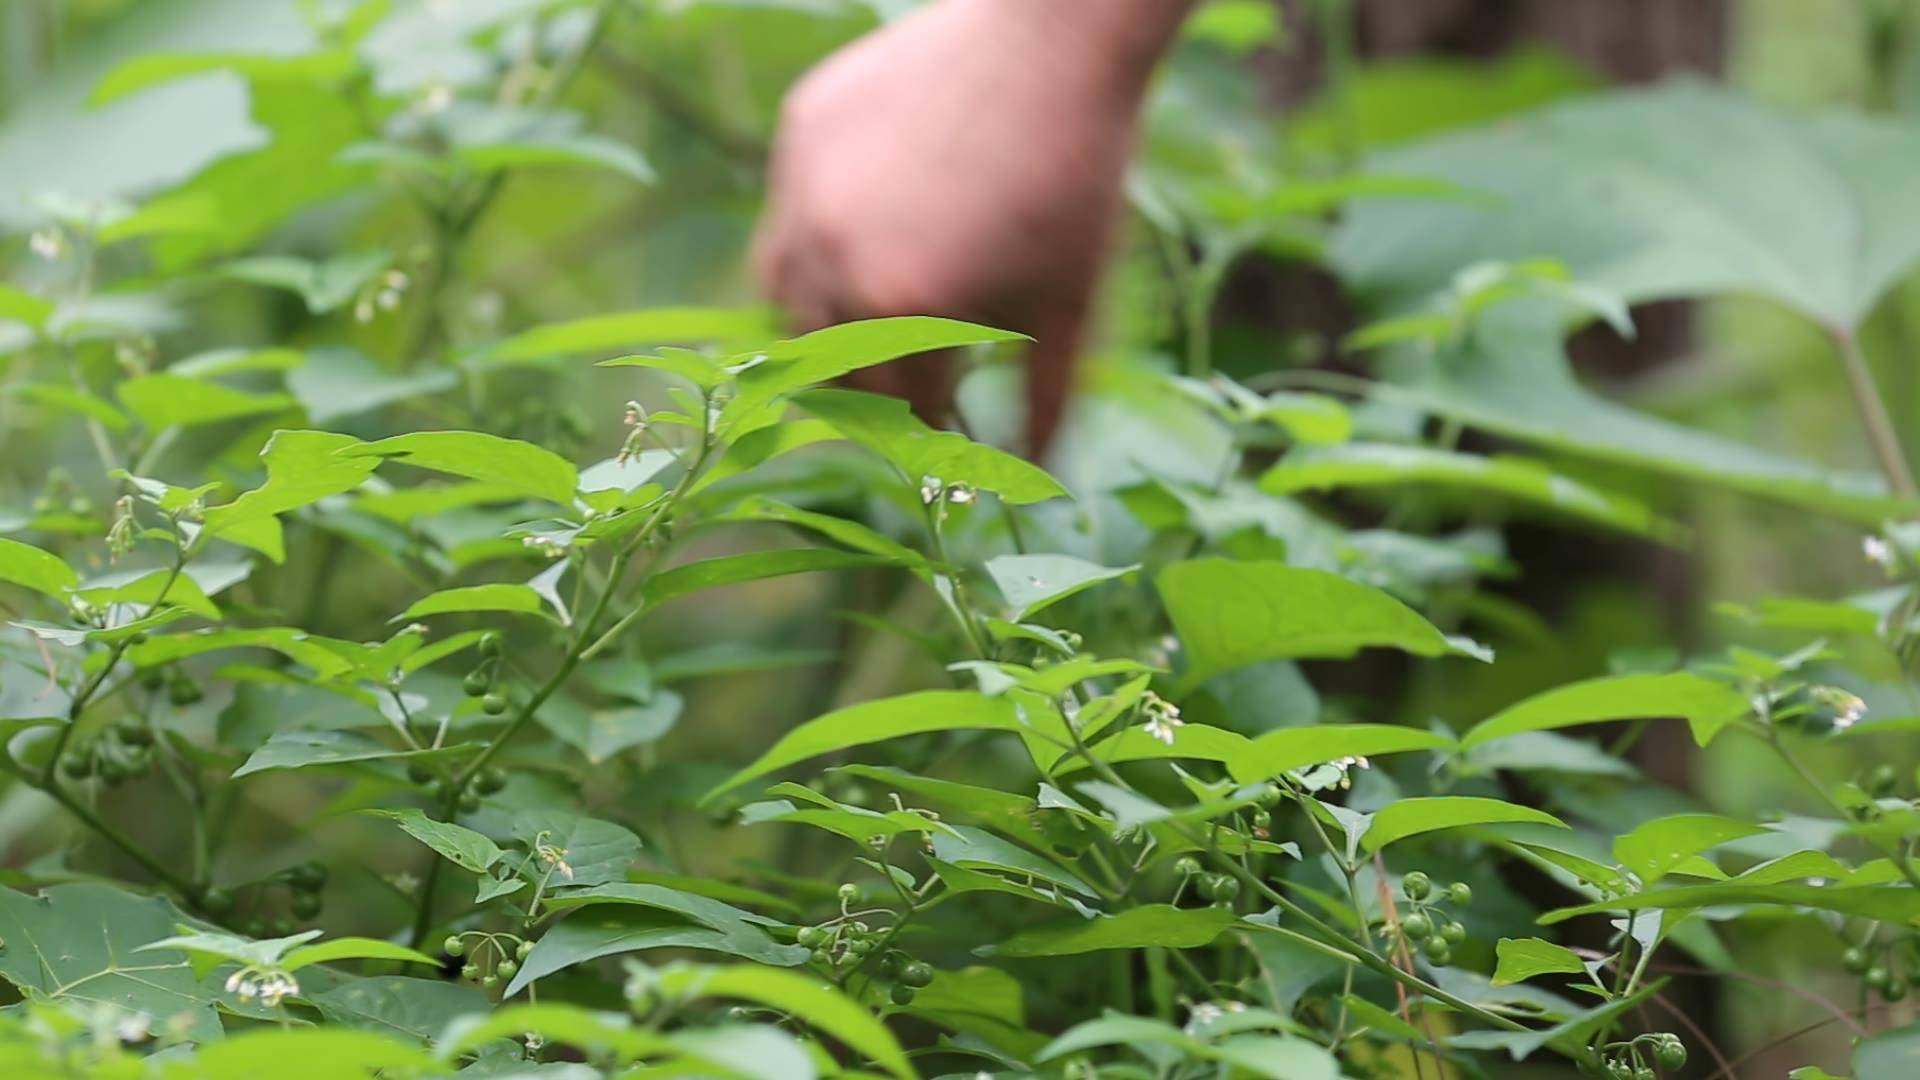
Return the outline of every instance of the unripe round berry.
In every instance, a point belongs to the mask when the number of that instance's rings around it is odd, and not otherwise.
[[[467,697],[479,697],[485,695],[491,687],[492,681],[484,671],[477,669],[468,673],[463,680],[463,690]]]
[[[475,789],[482,795],[491,795],[503,790],[507,783],[508,779],[506,772],[497,766],[487,766],[475,777],[474,784]]]
[[[1182,878],[1191,878],[1201,872],[1201,865],[1197,859],[1191,856],[1182,856],[1173,863],[1173,870],[1176,875]]]
[[[143,747],[150,745],[153,741],[153,732],[146,724],[136,717],[122,717],[113,724],[112,729],[115,736],[119,741],[128,746]]]
[[[1864,980],[1868,986],[1878,989],[1886,987],[1890,981],[1890,974],[1886,968],[1876,965],[1868,969],[1864,976]]]
[[[851,883],[844,883],[838,887],[837,893],[838,897],[842,902],[850,902],[856,899],[859,894],[859,890],[857,886]]]
[[[205,696],[197,683],[189,678],[182,676],[175,679],[168,684],[169,701],[174,705],[181,707],[189,706],[198,702]]]
[[[158,668],[149,668],[141,672],[139,676],[139,685],[149,691],[157,691],[165,685],[166,679],[165,672]]]
[[[1855,974],[1863,974],[1871,965],[1871,957],[1865,949],[1857,946],[1847,948],[1842,956],[1842,965],[1847,972]]]
[[[489,715],[500,715],[506,712],[509,706],[509,702],[505,694],[497,692],[489,692],[481,700],[482,710]]]
[[[309,861],[294,866],[289,872],[289,879],[296,888],[307,891],[315,891],[323,887],[328,879],[328,871],[324,865],[316,861]]]
[[[497,986],[499,982],[500,976],[496,974],[489,973],[480,980],[483,987],[487,989],[491,989]]]
[[[90,776],[94,770],[91,754],[80,749],[70,751],[61,758],[60,766],[62,773],[71,779],[79,780]]]
[[[823,931],[817,926],[801,926],[796,933],[796,943],[804,947],[812,948],[821,942],[825,936]]]
[[[1869,791],[1876,795],[1884,795],[1890,792],[1897,782],[1897,773],[1895,767],[1889,763],[1882,763],[1872,770],[1867,779],[1866,786]]]
[[[1402,932],[1409,940],[1417,942],[1427,939],[1431,935],[1433,927],[1431,921],[1427,915],[1418,911],[1414,911],[1406,916],[1401,923]]]
[[[1466,927],[1457,921],[1450,921],[1441,928],[1441,938],[1449,944],[1458,944],[1465,940],[1467,936]]]
[[[1265,830],[1269,828],[1271,824],[1271,814],[1264,810],[1257,810],[1251,815],[1251,819],[1253,827],[1260,830]]]
[[[464,955],[466,948],[463,937],[457,934],[448,936],[443,942],[443,950],[447,955],[457,958]]]
[[[422,762],[414,761],[408,763],[406,770],[409,781],[418,785],[425,785],[430,783],[436,778],[430,767]]]
[[[846,942],[844,949],[850,956],[863,957],[871,951],[873,942],[864,938],[854,938]]]
[[[1903,979],[1890,977],[1886,985],[1880,988],[1880,993],[1883,999],[1889,1002],[1894,1002],[1904,999],[1908,992],[1908,985]]]
[[[501,978],[511,978],[519,969],[518,963],[512,959],[502,959],[496,966],[495,971]]]
[[[1423,943],[1422,948],[1423,955],[1431,962],[1437,965],[1446,965],[1452,956],[1450,947],[1443,937],[1430,937]]]
[[[1677,1070],[1684,1067],[1688,1059],[1688,1053],[1684,1045],[1677,1037],[1670,1036],[1656,1044],[1655,1056],[1660,1068],[1668,1070]]]
[[[910,1004],[915,996],[915,990],[911,987],[905,985],[895,984],[889,992],[890,999],[894,1004],[902,1006]]]
[[[1431,892],[1431,882],[1429,877],[1423,872],[1417,870],[1408,873],[1403,879],[1402,886],[1406,896],[1416,901],[1424,898]]]
[[[913,961],[901,966],[899,976],[900,983],[910,987],[919,988],[929,985],[933,980],[933,971],[929,965],[920,961]]]
[[[481,972],[478,964],[469,962],[462,967],[461,972],[461,976],[470,981],[477,980]]]
[[[1473,897],[1471,888],[1465,882],[1455,882],[1448,888],[1448,899],[1454,906],[1463,907],[1471,904]]]
[[[477,650],[480,656],[491,658],[500,656],[502,652],[502,645],[500,635],[496,632],[489,631],[482,635],[477,644]]]
[[[1652,1068],[1644,1066],[1633,1071],[1633,1080],[1658,1080],[1657,1074]]]
[[[463,814],[471,814],[477,812],[481,806],[481,798],[476,794],[469,792],[462,795],[458,801],[458,811]]]
[[[531,940],[522,940],[515,949],[515,955],[518,960],[523,961],[530,955],[534,948],[534,942]]]
[[[116,758],[106,757],[99,762],[98,771],[101,779],[110,785],[116,785],[123,782],[131,776],[131,770],[126,763]]]
[[[309,921],[319,915],[323,907],[322,897],[316,892],[299,891],[293,894],[290,904],[293,914],[299,918]]]
[[[208,913],[216,916],[230,912],[234,905],[234,897],[230,890],[219,887],[209,887],[201,896],[200,907]]]

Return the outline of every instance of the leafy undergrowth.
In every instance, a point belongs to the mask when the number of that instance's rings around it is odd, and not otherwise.
[[[33,287],[0,287],[0,348],[16,360],[0,420],[7,444],[76,447],[0,537],[0,731],[13,790],[73,826],[74,842],[12,870],[0,895],[0,976],[20,1000],[0,1015],[0,1065],[10,1076],[219,1077],[995,1075],[1284,1078],[1489,1075],[1556,1064],[1616,1080],[1747,1073],[1670,999],[1687,970],[1739,980],[1776,925],[1821,942],[1804,987],[1855,1034],[1859,1080],[1910,1077],[1920,1031],[1894,1023],[1920,970],[1914,788],[1885,752],[1920,727],[1897,703],[1910,678],[1920,548],[1911,496],[1603,402],[1566,375],[1559,348],[1571,318],[1629,323],[1626,302],[1732,291],[1766,294],[1816,321],[1846,351],[1878,298],[1920,254],[1911,204],[1874,184],[1920,152],[1920,137],[1854,118],[1802,122],[1695,86],[1594,99],[1381,157],[1378,176],[1302,181],[1153,169],[1147,224],[1201,254],[1184,281],[1204,314],[1217,269],[1288,229],[1317,228],[1329,262],[1381,315],[1354,343],[1388,353],[1379,382],[1307,373],[1292,387],[1126,360],[1100,373],[1059,453],[1059,475],[836,381],[861,369],[938,350],[1017,348],[1017,334],[933,317],[867,320],[782,340],[761,310],[640,309],[481,335],[461,327],[459,266],[507,171],[588,170],[643,184],[654,171],[626,144],[587,134],[558,101],[618,4],[531,24],[531,46],[482,18],[447,33],[483,56],[532,56],[540,75],[456,98],[383,80],[380,4],[295,55],[150,56],[115,71],[100,96],[135,96],[211,68],[239,73],[273,138],[136,203],[48,201]],[[1409,704],[1400,683],[1441,685],[1545,626],[1489,584],[1514,572],[1498,524],[1543,516],[1567,534],[1684,546],[1678,494],[1643,477],[1721,484],[1859,527],[1885,587],[1841,600],[1768,599],[1737,611],[1760,643],[1694,656],[1623,652],[1613,671],[1548,688],[1519,671],[1497,709]],[[1739,748],[1793,783],[1794,811],[1763,816],[1656,789],[1632,753],[1643,736],[1663,747]],[[267,289],[301,305],[300,331],[273,345],[176,354],[167,343],[202,289]],[[355,198],[419,211],[425,256],[357,246],[307,259],[271,245],[272,228]],[[753,608],[701,644],[739,585],[806,575],[797,603]],[[1004,365],[983,364],[961,396],[978,432],[1005,418]],[[1688,166],[1704,141],[1763,184],[1730,201]],[[601,416],[582,427],[546,392],[564,377],[591,377]],[[1548,452],[1480,456],[1455,445],[1462,424]],[[755,699],[725,692],[770,672],[776,689]]]

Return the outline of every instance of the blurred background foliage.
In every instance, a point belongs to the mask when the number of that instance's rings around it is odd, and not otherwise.
[[[341,153],[366,134],[351,100],[291,79],[210,71],[96,104],[100,79],[145,55],[230,52],[315,57],[315,25],[347,10],[326,0],[6,0],[0,17],[0,277],[31,291],[58,285],[27,239],[50,215],[77,204],[144,203],[197,224],[103,254],[112,332],[74,361],[110,371],[130,346],[172,359],[235,346],[326,347],[337,380],[387,386],[445,375],[414,367],[423,343],[411,303],[390,314],[362,287],[332,307],[219,269],[242,252],[323,257],[378,248],[442,306],[454,355],[532,325],[602,312],[680,306],[752,309],[742,257],[759,204],[764,156],[784,86],[830,49],[911,5],[907,0],[667,0],[634,6],[612,26],[596,61],[556,93],[610,143],[614,167],[588,171],[519,169],[501,183],[451,268],[436,268],[433,227],[397,187],[365,182],[379,166]],[[1310,270],[1327,262],[1334,199],[1315,200],[1312,184],[1343,175],[1359,156],[1594,90],[1605,77],[1543,42],[1486,62],[1417,55],[1376,61],[1324,47],[1322,31],[1343,17],[1339,0],[1318,17],[1246,0],[1216,0],[1197,18],[1154,93],[1126,246],[1111,275],[1079,430],[1062,445],[1061,474],[1125,467],[1091,430],[1131,393],[1136,365],[1172,367],[1203,333],[1220,368],[1248,382],[1315,365],[1360,368],[1338,343],[1357,324],[1336,288],[1312,285]],[[1555,463],[1651,498],[1694,532],[1686,550],[1535,526],[1492,537],[1483,565],[1507,570],[1492,592],[1458,599],[1500,633],[1501,664],[1324,675],[1320,715],[1372,718],[1383,686],[1406,687],[1403,714],[1466,724],[1532,691],[1599,672],[1661,666],[1669,652],[1706,652],[1752,631],[1723,608],[1767,595],[1835,597],[1874,586],[1855,525],[1705,485],[1575,459]],[[1873,467],[1828,338],[1801,317],[1758,299],[1715,299],[1636,313],[1679,329],[1626,363],[1604,324],[1581,331],[1573,350],[1588,386],[1658,416],[1832,469]],[[731,678],[692,683],[703,722],[646,750],[674,761],[733,760],[820,706],[925,680],[904,649],[807,667],[803,693],[788,662],[839,652],[855,628],[823,637],[818,613],[861,604],[825,582],[734,591],[655,626],[646,652]],[[1910,122],[1920,113],[1920,4],[1892,0],[1736,0],[1725,39],[1725,81],[1755,99],[1792,109],[1843,106]],[[469,34],[543,35],[548,45],[587,31],[578,8],[526,23],[545,0],[399,0],[363,45],[382,91],[409,96],[428,117],[448,92],[497,84],[515,41],[474,48]],[[582,365],[515,370],[486,397],[433,399],[422,424],[467,422],[574,450],[615,444],[632,376]],[[20,401],[1,397],[0,520],[24,521],[37,497],[101,505],[110,498],[81,425],[22,416]],[[1772,763],[1725,739],[1699,760],[1651,757],[1646,766],[1672,787],[1669,807],[1640,787],[1633,808],[1596,788],[1585,813],[1646,815],[1686,807],[1690,788],[1720,807],[1752,814],[1805,801]],[[1863,334],[1900,431],[1920,423],[1920,287],[1909,281],[1876,309]],[[396,579],[379,565],[349,577],[280,580],[257,602],[304,606],[314,631],[348,633],[391,611]],[[36,856],[46,808],[18,791],[0,802],[0,836],[11,864]],[[1754,1040],[1786,1023],[1791,1001],[1736,982],[1726,1009]],[[600,796],[654,803],[705,787],[714,770],[621,773],[632,787]],[[1011,372],[987,367],[962,392],[982,437],[993,437]],[[1272,72],[1311,52],[1333,76],[1302,93],[1277,91]],[[1169,265],[1218,278],[1221,302],[1196,317]],[[1146,406],[1155,431],[1126,436],[1178,442],[1197,429],[1172,402]],[[1184,218],[1211,222],[1194,249],[1169,256],[1161,222]],[[259,442],[192,446],[246,470]],[[1315,689],[1299,684],[1248,688],[1251,695],[1314,702]],[[1477,524],[1439,501],[1395,514]],[[341,413],[328,426],[352,431],[362,407],[339,385]],[[1260,199],[1257,230],[1233,227],[1246,199]],[[263,846],[285,838],[268,820],[245,825]],[[1751,942],[1776,952],[1788,978],[1793,941]],[[1377,514],[1363,501],[1345,509],[1355,522]],[[749,628],[765,649],[739,648]]]

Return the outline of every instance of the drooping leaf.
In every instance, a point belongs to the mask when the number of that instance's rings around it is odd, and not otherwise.
[[[503,993],[509,998],[533,982],[563,969],[601,957],[658,948],[695,949],[725,953],[772,966],[797,966],[806,960],[808,949],[777,943],[759,928],[743,922],[722,929],[694,921],[668,909],[631,904],[597,904],[577,910],[553,926],[541,937]]]
[[[1016,732],[1025,730],[1011,701],[974,692],[958,691],[926,691],[854,705],[816,718],[787,733],[753,763],[701,797],[705,803],[756,778],[814,756],[903,736],[950,730],[983,729]]]
[[[986,561],[985,568],[1003,597],[1014,609],[1013,619],[1025,620],[1044,608],[1104,582],[1119,578],[1139,569],[1137,565],[1116,568],[1103,566],[1070,556],[1041,554],[1021,555],[999,555]]]
[[[293,292],[301,297],[311,314],[324,314],[345,307],[378,274],[392,264],[392,258],[385,250],[339,254],[319,262],[284,254],[251,256],[226,262],[216,270],[223,277]]]
[[[377,459],[344,457],[338,452],[360,444],[353,437],[326,432],[277,430],[261,452],[268,476],[263,486],[244,493],[230,503],[207,510],[202,532],[206,537],[243,535],[278,515],[357,488],[373,473]],[[270,541],[260,548],[276,562],[285,560],[277,522],[273,522]]]
[[[404,831],[463,869],[483,874],[502,858],[505,853],[488,836],[460,825],[431,818],[415,808],[396,810],[373,809],[366,812],[391,819]]]
[[[423,1049],[387,1034],[366,1030],[314,1027],[279,1031],[258,1029],[216,1041],[200,1050],[193,1063],[194,1075],[209,1080],[245,1080],[268,1075],[294,1080],[325,1080],[405,1074],[434,1067],[432,1059]]]
[[[764,308],[678,308],[647,309],[596,316],[533,327],[479,353],[474,362],[484,365],[537,362],[560,356],[600,353],[662,344],[741,343],[768,338],[776,331],[771,311]],[[642,357],[604,361],[605,366],[638,365]]]
[[[1492,981],[1495,986],[1511,985],[1545,974],[1559,973],[1581,975],[1587,972],[1581,956],[1564,947],[1538,938],[1501,938],[1496,945],[1497,965]]]
[[[1549,730],[1599,721],[1668,717],[1686,718],[1698,742],[1704,746],[1721,729],[1744,715],[1751,706],[1744,697],[1726,684],[1688,673],[1610,676],[1574,683],[1527,698],[1472,728],[1460,741],[1464,749],[1515,733]]]
[[[1581,915],[1643,910],[1679,910],[1738,905],[1770,905],[1826,911],[1894,923],[1911,924],[1920,919],[1920,892],[1903,885],[1820,886],[1783,883],[1756,885],[1733,882],[1668,887],[1550,911],[1538,917],[1539,924],[1550,925]]]
[[[77,584],[79,575],[57,556],[34,546],[10,539],[0,538],[0,580],[17,585],[58,598],[64,598],[67,589]]]
[[[852,441],[870,450],[894,465],[916,485],[932,480],[947,484],[959,483],[995,493],[1008,503],[1029,504],[1067,495],[1068,491],[1046,472],[1018,457],[953,432],[933,430],[912,414],[906,401],[849,390],[809,390],[795,398],[798,404]]]
[[[1638,535],[1664,539],[1673,537],[1677,530],[1640,501],[1557,474],[1539,462],[1511,456],[1486,457],[1425,447],[1375,443],[1351,443],[1338,446],[1301,448],[1290,454],[1261,476],[1261,489],[1276,494],[1361,488],[1433,486],[1488,492]]]
[[[1197,948],[1210,944],[1238,919],[1233,912],[1210,907],[1178,908],[1164,904],[1149,904],[1089,920],[1075,918],[1020,931],[1003,942],[975,950],[982,955],[1009,957],[1061,956],[1108,949],[1175,948]]]
[[[739,374],[739,392],[723,413],[721,423],[723,431],[742,419],[748,419],[774,400],[813,385],[826,383],[858,370],[908,356],[963,346],[1022,340],[1022,335],[943,318],[909,316],[865,320],[833,326],[771,345],[764,353],[765,360]]]
[[[496,612],[528,614],[549,618],[545,602],[537,591],[525,584],[494,583],[482,585],[459,587],[439,591],[417,601],[398,616],[395,620],[410,620],[437,615],[482,612]]]
[[[665,993],[743,999],[784,1012],[836,1038],[903,1080],[914,1080],[918,1076],[892,1033],[865,1009],[814,976],[749,965],[725,967],[677,967],[660,973],[662,988]]]
[[[334,766],[385,760],[440,760],[454,758],[469,752],[468,747],[416,750],[396,749],[356,731],[277,731],[232,774],[237,778],[268,770]]]
[[[369,976],[303,995],[329,1023],[355,1028],[378,1031],[424,1043],[440,1034],[456,1017],[484,1011],[490,1002],[479,987],[442,979],[399,976]]]
[[[1225,760],[1235,780],[1245,783],[1267,779],[1284,772],[1350,757],[1365,757],[1420,750],[1441,750],[1453,745],[1451,738],[1419,728],[1380,724],[1328,724],[1278,729],[1254,738],[1239,754]]]
[[[801,573],[860,568],[889,564],[891,557],[812,548],[791,548],[720,557],[681,565],[659,573],[647,581],[643,593],[647,604],[656,605],[703,589]]]
[[[1297,658],[1346,658],[1368,647],[1392,647],[1423,656],[1465,655],[1486,657],[1476,646],[1446,636],[1418,614],[1384,592],[1328,572],[1269,562],[1241,562],[1209,557],[1169,565],[1155,582],[1184,647],[1188,666],[1181,685],[1192,687],[1219,673],[1267,660]]]
[[[236,390],[219,383],[165,373],[130,378],[117,386],[116,395],[124,406],[150,428],[187,427],[219,422],[286,410],[298,404],[285,394],[258,394]]]
[[[1645,886],[1651,885],[1695,856],[1721,844],[1766,833],[1765,828],[1712,814],[1681,814],[1653,819],[1614,839],[1613,850],[1615,860],[1638,875]]]
[[[565,505],[571,505],[579,481],[576,468],[557,454],[531,443],[472,431],[434,431],[413,433],[353,446],[341,452],[348,458],[375,458],[457,475]]]
[[[1496,799],[1472,796],[1434,796],[1402,799],[1389,804],[1374,814],[1362,840],[1365,851],[1377,851],[1394,842],[1425,833],[1465,826],[1497,824],[1540,824],[1565,828],[1565,823],[1545,812]]]

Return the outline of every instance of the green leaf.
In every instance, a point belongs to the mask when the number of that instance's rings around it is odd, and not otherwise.
[[[1497,944],[1497,966],[1491,982],[1496,986],[1512,985],[1544,974],[1560,973],[1586,975],[1586,966],[1579,955],[1559,945],[1537,938],[1501,938]]]
[[[978,955],[1008,957],[1062,956],[1109,949],[1172,948],[1197,948],[1211,944],[1238,919],[1232,911],[1208,907],[1183,909],[1164,904],[1149,904],[1089,920],[1074,918],[1021,931],[999,944],[977,948]]]
[[[481,172],[545,166],[594,166],[604,168],[641,183],[652,183],[657,177],[640,152],[627,144],[605,136],[590,134],[569,134],[518,138],[511,142],[461,145],[454,155],[467,165]]]
[[[762,496],[750,496],[713,520],[720,521],[774,521],[815,532],[849,548],[888,558],[892,562],[918,569],[924,567],[926,561],[919,553],[865,525],[847,519],[800,509]]]
[[[138,55],[114,68],[94,86],[88,103],[97,107],[162,84],[209,72],[230,71],[250,81],[271,80],[302,82],[326,82],[347,77],[353,66],[351,55],[335,51],[318,51],[284,56],[259,53],[156,53]]]
[[[610,707],[587,707],[557,698],[549,700],[536,714],[536,720],[556,736],[579,750],[591,764],[600,764],[631,748],[652,743],[665,736],[677,722],[684,707],[684,699],[671,689],[657,689],[641,702]]]
[[[458,1016],[485,1012],[491,1003],[479,987],[437,978],[416,978],[400,976],[375,976],[350,980],[328,989],[305,992],[302,996],[319,1011],[326,1022],[344,1027],[385,1032],[424,1043],[439,1035]]]
[[[1137,564],[1124,567],[1110,568],[1067,555],[1034,554],[1030,555],[1002,555],[987,560],[984,567],[1003,597],[1015,609],[1012,617],[1017,621],[1027,619],[1040,610],[1103,582],[1122,577],[1139,569]]]
[[[1854,1080],[1904,1080],[1920,1074],[1920,1023],[1910,1023],[1899,1027],[1878,1032],[1858,1042],[1854,1048],[1851,1062]]]
[[[313,670],[316,679],[327,679],[351,670],[351,664],[303,631],[287,627],[264,627],[248,629],[211,628],[153,637],[126,650],[125,658],[138,668],[154,667],[214,651],[242,648],[270,649]]]
[[[1547,813],[1497,799],[1467,796],[1439,796],[1402,799],[1389,804],[1375,814],[1363,838],[1364,850],[1376,851],[1396,841],[1430,832],[1472,825],[1527,823],[1566,828],[1565,823]]]
[[[392,264],[392,258],[385,250],[337,255],[319,262],[289,255],[261,255],[229,261],[218,268],[218,275],[236,280],[285,290],[300,295],[310,314],[325,314],[346,306],[374,277]]]
[[[1326,724],[1280,729],[1255,737],[1238,755],[1225,759],[1234,780],[1245,783],[1268,779],[1285,772],[1350,757],[1365,757],[1420,750],[1440,750],[1453,747],[1453,739],[1424,729],[1384,724]]]
[[[1612,847],[1615,860],[1639,876],[1644,886],[1650,886],[1666,874],[1700,853],[1727,842],[1767,833],[1762,827],[1711,814],[1682,814],[1647,821],[1615,839]]]
[[[294,948],[285,954],[278,965],[285,971],[292,972],[313,964],[352,959],[371,959],[424,964],[437,967],[440,962],[437,958],[397,944],[372,938],[348,936]]]
[[[37,331],[55,311],[55,306],[52,302],[18,288],[0,282],[0,321],[11,321],[23,323]]]
[[[218,620],[222,615],[191,573],[178,573],[157,569],[128,579],[128,575],[116,573],[97,578],[73,590],[73,595],[99,607],[111,604],[139,605],[147,609],[170,605],[211,620]]]
[[[1527,698],[1474,727],[1460,740],[1463,749],[1509,735],[1612,720],[1678,717],[1687,719],[1699,744],[1705,746],[1718,731],[1746,714],[1751,706],[1745,697],[1725,684],[1685,672],[1664,674],[1611,676],[1574,683]]]
[[[371,411],[392,404],[451,389],[456,383],[456,373],[442,366],[407,372],[391,372],[361,353],[345,348],[314,349],[308,362],[288,374],[286,381],[289,389],[305,409],[311,423],[325,423]]]
[[[1906,886],[1821,886],[1790,884],[1754,885],[1731,881],[1724,883],[1663,888],[1550,911],[1540,916],[1537,922],[1548,926],[1581,915],[1640,910],[1679,910],[1738,905],[1771,905],[1818,910],[1905,925],[1920,923],[1920,891]]]
[[[401,829],[461,868],[477,873],[485,872],[501,859],[505,853],[489,837],[460,825],[431,818],[417,809],[408,808],[398,810],[370,809],[364,812],[394,820]]]
[[[496,583],[452,588],[433,593],[416,602],[396,617],[395,622],[437,615],[480,612],[498,612],[528,614],[549,618],[544,601],[537,591],[525,584]]]
[[[185,953],[175,950],[139,951],[141,946],[170,937],[186,917],[164,898],[137,896],[106,885],[86,883],[51,886],[37,896],[0,888],[0,977],[24,993],[43,999],[89,1006],[104,1004],[150,1016],[156,1028],[174,1030],[196,1040],[218,1040],[222,1029],[214,1006],[220,995],[200,982]]]
[[[815,977],[781,970],[742,965],[724,968],[681,966],[660,972],[662,991],[667,994],[745,999],[785,1013],[840,1040],[898,1077],[910,1080],[918,1076],[890,1031],[861,1006]]]
[[[1068,495],[1068,491],[1046,472],[1020,458],[952,432],[934,430],[915,417],[904,400],[856,391],[835,389],[808,391],[795,397],[797,403],[851,441],[869,449],[900,469],[915,485],[932,478],[948,484],[961,483],[996,493],[1007,503],[1028,504]]]
[[[215,382],[164,373],[127,379],[116,387],[116,395],[123,405],[150,428],[185,427],[214,423],[291,409],[298,403],[286,394],[257,394],[236,390]]]
[[[704,589],[800,573],[861,568],[893,563],[891,557],[812,548],[791,548],[719,557],[673,567],[649,578],[642,589],[645,603],[654,606]]]
[[[660,948],[710,950],[776,966],[796,966],[806,961],[808,949],[776,942],[759,928],[743,921],[719,928],[688,920],[684,915],[668,909],[632,904],[597,904],[572,912],[543,934],[503,993],[509,998],[532,983],[551,974],[600,957]]]
[[[261,771],[334,766],[384,760],[440,760],[467,754],[471,748],[462,746],[423,750],[397,750],[357,732],[321,730],[317,731],[283,731],[274,733],[233,775],[235,779]]]
[[[419,1047],[370,1030],[315,1028],[248,1031],[202,1046],[192,1063],[195,1080],[254,1080],[269,1075],[284,1080],[339,1080],[347,1078],[419,1074],[433,1069],[432,1059]]]
[[[572,504],[579,479],[575,466],[547,449],[523,441],[470,431],[436,431],[407,434],[347,448],[341,453],[348,458],[373,457],[460,476],[568,506]]]
[[[1301,448],[1286,456],[1260,478],[1261,490],[1285,496],[1301,492],[1416,485],[1446,487],[1493,493],[1637,535],[1670,540],[1678,534],[1677,526],[1656,516],[1643,502],[1554,473],[1541,462],[1515,457],[1486,457],[1425,447],[1374,443],[1356,443],[1339,446]]]
[[[912,355],[972,345],[1024,340],[1022,335],[943,318],[908,316],[860,321],[830,327],[774,344],[764,352],[765,360],[739,372],[739,392],[722,413],[721,430],[728,432],[736,421],[749,419],[774,400],[813,385],[830,382],[857,370]]]
[[[742,925],[782,926],[779,920],[757,914],[716,899],[656,884],[621,882],[611,882],[584,888],[567,889],[549,897],[546,905],[553,910],[562,911],[584,906],[606,904],[629,904],[674,912],[686,918],[718,930],[733,930]]]
[[[765,308],[709,308],[681,307],[630,311],[542,325],[513,336],[476,355],[475,362],[484,365],[538,362],[562,356],[608,352],[662,344],[737,343],[764,339],[775,332],[773,312]],[[639,356],[603,361],[603,366],[655,366]]]
[[[12,394],[41,406],[62,410],[84,416],[98,422],[111,431],[122,432],[131,424],[123,412],[91,393],[74,387],[45,383],[23,383],[0,388],[0,394]]]
[[[206,511],[202,535],[206,537],[239,535],[278,515],[357,488],[373,473],[378,460],[341,457],[338,451],[360,445],[359,439],[321,431],[276,431],[261,452],[268,478],[261,487],[244,493],[230,503]],[[276,522],[270,543],[260,548],[276,562],[285,561]]]
[[[1417,613],[1384,592],[1328,572],[1294,567],[1275,562],[1238,562],[1216,557],[1174,563],[1161,572],[1156,583],[1185,651],[1188,666],[1180,685],[1189,689],[1218,674],[1266,660],[1293,658],[1347,658],[1368,647],[1392,647],[1423,656],[1464,655],[1489,658],[1477,647],[1445,635]]]
[[[62,560],[53,554],[27,544],[0,537],[0,580],[14,584],[64,600],[66,591],[78,583],[78,575]]]
[[[1020,732],[1028,729],[1022,724],[1011,701],[970,691],[927,691],[853,705],[816,718],[787,733],[754,762],[702,796],[703,804],[756,778],[811,757],[894,738],[939,731],[981,729]]]
[[[641,840],[623,825],[549,806],[523,810],[512,816],[511,837],[530,852],[542,845],[557,849],[568,868],[555,874],[549,885],[570,883],[585,886],[625,880],[642,848]],[[548,867],[537,856],[521,862],[521,874],[537,882],[546,877]]]

